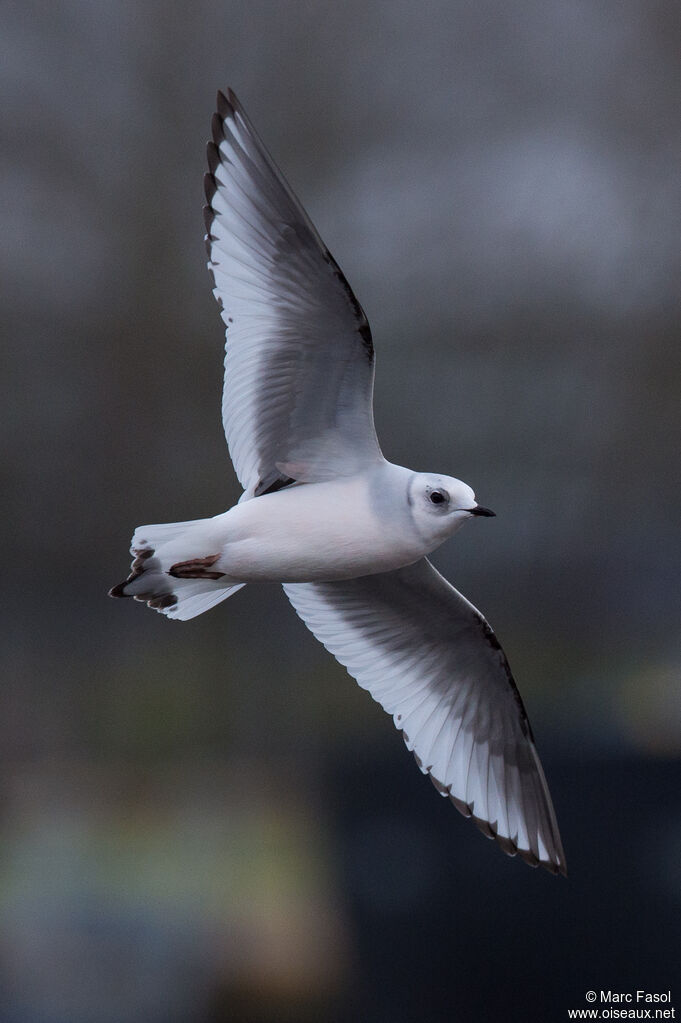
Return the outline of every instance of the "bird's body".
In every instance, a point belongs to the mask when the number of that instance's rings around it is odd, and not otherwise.
[[[133,596],[171,618],[187,620],[209,609],[249,582],[279,581],[307,626],[391,715],[421,767],[441,792],[507,852],[564,874],[565,861],[551,802],[526,715],[503,652],[484,617],[441,577],[425,557],[474,516],[494,514],[477,504],[472,488],[454,477],[413,471],[390,463],[382,456],[373,426],[374,349],[368,322],[345,278],[258,137],[233,93],[218,96],[206,183],[207,250],[227,333],[223,419],[232,458],[245,492],[236,506],[212,518],[137,527],[132,542],[133,563],[130,577],[111,591],[113,596]]]
[[[458,483],[466,508],[453,510],[448,516],[421,514],[418,483],[421,476],[441,487],[448,478],[419,474],[381,459],[361,472],[327,481],[295,485],[239,503],[221,515],[185,524],[183,532],[164,543],[154,545],[154,556],[162,561],[172,578],[203,578],[221,586],[264,581],[285,582],[329,581],[379,573],[409,565],[432,551],[478,510],[469,487],[449,479],[450,489]],[[155,526],[139,528],[132,543],[138,551],[151,547],[146,535],[154,536]],[[189,549],[196,564],[194,569],[186,564]],[[136,586],[141,593],[147,581],[139,581]],[[136,587],[131,583],[128,594],[136,596]],[[182,575],[174,566],[183,564]]]

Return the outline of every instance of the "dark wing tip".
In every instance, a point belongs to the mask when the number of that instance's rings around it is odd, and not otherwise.
[[[212,114],[211,127],[212,140],[218,145],[225,138],[224,131],[224,119],[216,112]]]
[[[489,822],[483,818],[477,817],[474,813],[470,816],[476,826],[487,838],[494,839],[497,837],[496,832],[496,828]]]
[[[555,876],[559,874],[563,876],[567,876],[567,870],[564,862],[559,864],[552,861],[548,861],[540,860],[540,866],[541,866]]]
[[[219,149],[215,141],[211,140],[207,142],[206,151],[206,155],[210,173],[212,176],[220,165],[221,161]]]
[[[472,816],[472,808],[464,801],[453,795],[450,790],[449,795],[450,800],[456,808],[464,817],[469,818]]]
[[[561,875],[567,877],[567,869],[564,856],[562,850],[555,852],[556,859],[541,859],[534,853],[530,850],[524,850],[519,848],[514,841],[506,837],[494,835],[494,837],[504,852],[510,856],[514,856],[518,855],[523,861],[533,868],[542,867],[554,876]]]
[[[540,860],[532,850],[527,850],[518,848],[518,854],[522,860],[535,869],[540,864]]]
[[[554,854],[556,858],[551,860],[541,859],[530,850],[521,850],[512,839],[506,836],[500,836],[496,831],[495,826],[474,817],[474,821],[483,833],[496,840],[503,852],[512,857],[517,855],[530,866],[534,868],[541,866],[553,875],[561,874],[567,877],[567,870],[562,849],[556,850]]]
[[[533,868],[541,866],[554,876],[560,874],[567,877],[567,870],[564,858],[561,851],[559,861],[542,859],[538,858],[536,854],[529,850],[520,849],[513,840],[505,836],[500,836],[493,832],[488,836],[495,839],[504,853],[512,857],[517,855],[526,863]],[[476,824],[480,826],[476,818]],[[481,830],[486,833],[482,826]]]
[[[113,587],[108,591],[108,596],[115,598],[124,598],[130,596],[124,592],[124,588],[129,580],[124,580],[126,581],[120,583]]]
[[[518,849],[514,842],[508,837],[497,834],[494,837],[503,852],[507,855],[513,857],[517,855]]]
[[[239,102],[235,94],[232,89],[228,87],[225,94],[222,90],[218,90],[216,100],[217,113],[223,120],[228,117],[233,115],[235,111],[239,106]]]
[[[556,852],[556,860],[541,860],[530,850],[523,850],[509,837],[498,834],[496,822],[491,822],[475,815],[473,807],[463,800],[452,794],[450,785],[446,785],[429,773],[430,780],[440,794],[447,797],[460,813],[467,819],[472,819],[477,828],[487,837],[494,840],[505,854],[512,857],[518,856],[529,865],[533,867],[541,866],[553,874],[567,876],[567,870],[561,846]],[[414,754],[420,767],[421,763],[418,756]]]
[[[204,175],[204,191],[207,204],[210,207],[218,188],[216,180],[212,172]]]
[[[215,212],[211,206],[207,204],[203,208],[204,226],[205,224],[206,234],[208,239],[213,240],[212,231],[211,231],[215,217]]]

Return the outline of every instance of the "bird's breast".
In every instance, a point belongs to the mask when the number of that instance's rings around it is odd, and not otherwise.
[[[361,478],[303,485],[251,500],[235,507],[224,516],[225,539],[219,567],[231,578],[246,581],[302,582],[350,578],[391,570],[412,562],[425,553],[422,542],[403,514],[378,514],[367,481]]]

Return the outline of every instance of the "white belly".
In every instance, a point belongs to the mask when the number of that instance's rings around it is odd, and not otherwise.
[[[350,578],[394,569],[413,562],[425,553],[423,541],[411,526],[408,515],[391,515],[389,524],[382,520],[364,476],[295,487],[248,501],[211,521],[219,528],[221,556],[216,566],[231,579],[247,582],[256,581],[302,582]]]

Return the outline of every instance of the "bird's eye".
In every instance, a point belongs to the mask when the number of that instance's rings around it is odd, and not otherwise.
[[[442,491],[435,490],[430,493],[429,498],[432,504],[439,504],[443,503],[447,500],[446,496]]]

